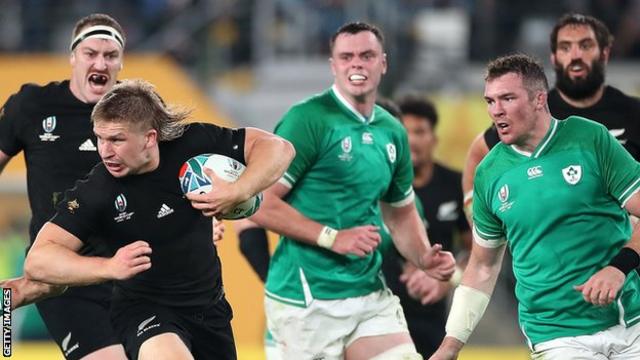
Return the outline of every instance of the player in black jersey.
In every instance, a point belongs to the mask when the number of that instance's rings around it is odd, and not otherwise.
[[[579,14],[569,13],[559,18],[550,35],[551,61],[556,73],[556,86],[548,93],[548,103],[552,116],[558,119],[563,119],[571,115],[582,116],[601,123],[606,126],[635,159],[640,161],[640,99],[629,96],[609,85],[605,85],[605,69],[609,59],[613,38],[605,24],[593,17]],[[467,159],[463,173],[463,190],[465,194],[465,208],[470,209],[474,176],[476,167],[492,147],[499,142],[498,131],[506,131],[510,129],[497,129],[492,126],[474,139],[468,152]]]
[[[438,116],[436,109],[425,97],[416,94],[404,96],[396,101],[400,112],[396,117],[400,118],[407,131],[414,172],[413,188],[423,207],[423,217],[429,238],[435,243],[442,244],[444,250],[453,251],[458,254],[458,263],[471,246],[471,233],[462,208],[462,193],[460,188],[461,174],[442,165],[433,158],[437,140],[435,132]],[[394,247],[384,254],[383,271],[388,287],[399,297],[406,318],[409,331],[418,352],[426,359],[436,350],[444,337],[447,311],[447,295],[456,284],[452,281],[440,281],[432,278],[405,260]],[[460,242],[453,244],[456,236]]]
[[[58,203],[54,217],[42,227],[25,262],[25,275],[31,279],[58,285],[83,285],[115,280],[112,308],[112,323],[123,341],[129,357],[135,359],[236,359],[236,354],[230,323],[232,313],[224,295],[219,260],[213,243],[211,221],[202,214],[220,215],[267,187],[281,177],[294,155],[293,145],[278,137],[257,129],[229,129],[202,123],[185,124],[188,113],[167,107],[148,82],[137,80],[119,83],[96,104],[92,116],[101,162]],[[215,153],[229,156],[247,165],[246,172],[233,184],[214,178],[215,187],[208,194],[183,196],[178,179],[180,167],[189,158],[202,153]],[[102,242],[115,255],[107,258],[86,256],[79,253],[84,243]]]
[[[122,28],[116,20],[105,14],[92,14],[79,20],[74,27],[70,49],[71,79],[40,86],[31,83],[23,86],[20,91],[9,98],[0,112],[0,171],[12,157],[24,150],[27,170],[27,187],[32,216],[30,227],[30,239],[32,243],[41,227],[55,212],[54,204],[62,198],[63,191],[73,185],[74,181],[86,175],[99,160],[90,118],[94,104],[114,85],[121,69],[126,38]],[[78,359],[88,356],[92,359],[125,359],[125,353],[110,325],[108,300],[111,294],[111,284],[105,284],[71,289],[61,296],[41,301],[36,305],[50,333],[67,359]],[[2,282],[1,286],[14,288],[14,303],[16,307],[33,301],[56,289],[47,285],[20,278]],[[82,252],[88,255],[101,255],[104,250],[96,242],[96,247],[84,246]]]

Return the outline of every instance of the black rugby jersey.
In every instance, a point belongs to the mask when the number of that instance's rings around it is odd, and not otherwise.
[[[244,163],[244,129],[235,130],[223,128],[210,124],[193,123],[189,126],[182,137],[175,140],[160,143],[160,165],[156,170],[143,174],[114,178],[100,162],[86,178],[76,183],[76,187],[66,192],[64,200],[57,205],[57,213],[51,221],[84,241],[95,241],[95,237],[103,239],[113,253],[121,247],[139,240],[147,241],[152,249],[150,269],[128,280],[115,282],[116,294],[115,301],[121,296],[131,299],[142,298],[158,303],[171,306],[203,306],[221,295],[222,287],[220,264],[212,238],[211,219],[203,216],[182,194],[178,178],[180,168],[185,161],[194,156],[205,153],[215,153],[225,155]]]
[[[73,186],[74,182],[83,177],[100,161],[90,119],[94,104],[83,103],[72,94],[69,85],[69,80],[59,82],[52,82],[44,86],[29,84],[22,86],[19,92],[9,98],[0,112],[0,150],[12,157],[24,150],[27,172],[27,186],[32,216],[30,227],[30,238],[32,243],[43,224],[55,213],[54,204],[62,198],[63,191]]]
[[[558,119],[564,119],[573,115],[584,117],[602,124],[606,126],[615,137],[636,160],[640,162],[640,99],[629,96],[617,89],[611,86],[606,86],[601,100],[592,106],[585,108],[576,108],[565,102],[555,88],[550,91],[548,97],[548,103],[552,116]],[[500,141],[495,127],[492,126],[484,132],[484,138],[489,148],[492,148]]]

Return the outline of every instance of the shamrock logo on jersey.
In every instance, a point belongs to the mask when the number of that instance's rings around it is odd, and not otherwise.
[[[562,169],[562,173],[565,180],[568,184],[573,185],[577,184],[580,180],[582,176],[582,170],[580,165],[571,165]]]

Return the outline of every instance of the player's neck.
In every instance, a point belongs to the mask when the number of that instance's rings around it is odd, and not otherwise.
[[[528,135],[524,138],[522,142],[516,143],[514,145],[518,150],[529,153],[533,153],[545,137],[549,131],[551,124],[551,115],[547,112],[545,112],[545,115],[540,115],[537,121],[535,128],[530,131]]]
[[[425,162],[419,166],[414,168],[414,177],[413,186],[417,188],[425,186],[431,181],[433,174],[434,166],[434,162],[431,160]]]
[[[557,89],[562,99],[571,106],[575,108],[585,108],[593,106],[601,100],[603,96],[605,87],[603,83],[598,89],[592,96],[582,99],[573,99],[566,95],[561,90]]]

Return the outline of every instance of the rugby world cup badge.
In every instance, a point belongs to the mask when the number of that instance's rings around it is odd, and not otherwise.
[[[562,174],[564,178],[564,179],[568,184],[573,185],[577,184],[581,179],[582,175],[582,170],[580,165],[571,165],[562,169]]]
[[[350,154],[352,150],[352,141],[351,136],[347,136],[341,141],[341,145],[342,153],[338,156],[340,160],[345,161],[351,161],[352,157]]]
[[[119,212],[117,216],[114,217],[114,220],[118,223],[128,220],[133,216],[134,212],[126,212],[127,205],[127,200],[124,194],[119,194],[116,198],[114,202],[115,207],[118,212]]]
[[[508,185],[504,184],[499,190],[498,195],[499,200],[504,203],[505,202],[508,200],[509,194],[509,189]]]
[[[57,122],[55,116],[49,116],[42,121],[42,126],[45,133],[41,135],[39,135],[40,140],[42,141],[46,141],[51,142],[57,140],[60,136],[52,134],[56,127]]]

